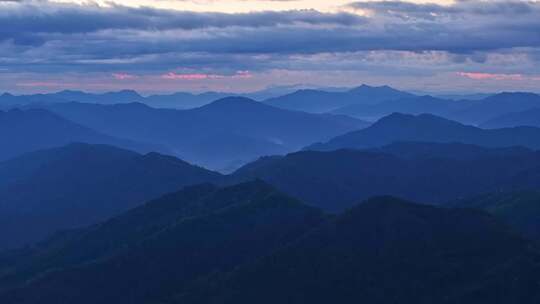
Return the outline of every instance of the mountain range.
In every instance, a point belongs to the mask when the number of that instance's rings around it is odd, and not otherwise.
[[[241,97],[230,97],[190,110],[156,109],[142,103],[125,102],[110,104],[71,102],[34,103],[0,113],[0,143],[7,148],[0,152],[0,304],[111,303],[155,304],[260,303],[350,303],[537,304],[540,300],[540,203],[540,128],[528,126],[484,129],[430,114],[391,114],[371,124],[346,116],[326,113],[316,114],[284,109]],[[360,106],[368,108],[418,104],[417,111],[439,101],[420,96]],[[228,172],[238,168],[227,176],[189,163],[195,163]],[[457,113],[451,104],[443,116]],[[485,104],[482,100],[454,102]],[[413,106],[404,106],[403,111],[414,110]]]
[[[456,95],[417,95],[385,86],[374,86],[362,85],[351,89],[339,88],[327,88],[313,89],[308,86],[300,85],[270,88],[266,90],[250,93],[235,93],[213,92],[196,93],[180,92],[169,94],[142,96],[135,91],[129,90],[101,93],[89,93],[78,91],[62,91],[55,93],[27,95],[21,95],[17,96],[7,93],[0,96],[0,109],[6,109],[30,105],[48,105],[58,103],[74,102],[99,104],[142,103],[152,107],[159,108],[192,109],[206,105],[216,100],[234,96],[253,99],[269,105],[285,109],[313,113],[329,113],[342,114],[369,121],[374,121],[395,112],[410,114],[418,114],[427,113],[470,124],[479,125],[496,118],[511,113],[525,111],[540,107],[540,95],[532,93],[518,92],[505,92],[494,94]]]
[[[467,124],[479,125],[489,120],[494,119],[502,115],[509,114],[514,112],[525,111],[540,107],[540,95],[530,93],[508,92],[490,95],[481,99],[468,99],[456,100],[433,97],[428,95],[424,96],[417,96],[384,101],[374,104],[355,104],[349,105],[333,110],[332,113],[347,115],[358,118],[372,121],[396,112],[406,114],[432,114],[461,122]]]
[[[240,268],[230,274],[216,275],[196,285],[189,291],[180,294],[174,303],[391,303],[534,303],[540,299],[538,291],[533,288],[538,282],[538,252],[496,220],[480,212],[462,209],[452,210],[419,205],[389,197],[382,197],[369,200],[341,215],[292,244],[245,267]]]
[[[450,207],[465,208],[471,208],[483,210],[505,221],[508,225],[512,227],[522,235],[527,238],[540,241],[540,193],[535,186],[534,190],[527,190],[508,192],[499,191],[461,199],[449,204]]]
[[[155,153],[141,154],[105,145],[72,144],[67,146],[29,153],[14,159],[0,163],[0,240],[0,250],[29,244],[39,241],[57,231],[70,228],[81,227],[99,222],[165,193],[180,189],[184,186],[206,182],[215,182],[222,178],[220,174],[196,167],[176,158]]]
[[[488,129],[499,128],[504,128],[520,126],[529,126],[540,127],[540,108],[534,108],[523,111],[510,113],[499,116],[491,119],[481,124],[480,127]]]
[[[34,152],[0,163],[0,194],[3,199],[1,206],[0,237],[4,249],[34,243],[59,230],[94,224],[164,193],[190,185],[205,182],[230,185],[255,179],[263,180],[290,196],[327,211],[340,212],[369,197],[379,195],[393,195],[426,203],[444,204],[449,201],[497,190],[525,190],[540,187],[540,154],[529,149],[516,147],[493,149],[470,145],[403,142],[362,151],[346,150],[323,152],[305,151],[282,156],[265,157],[244,166],[231,175],[226,176],[194,166],[176,158],[155,153],[141,154],[104,145],[72,144],[64,147]]]
[[[377,87],[364,85],[347,91],[336,92],[317,90],[300,90],[293,93],[262,101],[268,104],[288,109],[317,113],[327,112],[346,115],[365,120],[373,121],[396,112],[407,114],[431,114],[462,122],[462,123],[478,125],[487,121],[509,113],[524,111],[540,107],[540,95],[532,93],[514,92],[506,92],[495,94],[483,94],[475,96],[446,96],[416,95],[406,92],[397,90],[387,86]]]
[[[467,100],[462,101],[448,100],[437,98],[430,96],[416,96],[392,100],[388,100],[373,104],[354,104],[346,106],[333,110],[332,113],[346,115],[372,121],[393,113],[414,114],[423,114],[427,113],[446,117],[457,111],[466,109],[476,102],[475,101]],[[459,121],[459,116],[455,118]]]
[[[294,85],[290,86],[275,86],[262,90],[249,93],[240,93],[218,92],[211,91],[199,93],[181,92],[143,96],[137,92],[132,90],[125,90],[101,93],[91,93],[80,91],[70,90],[66,90],[53,93],[22,95],[15,95],[8,93],[0,94],[0,109],[31,104],[43,104],[73,102],[105,104],[130,103],[144,103],[150,106],[160,108],[190,109],[203,106],[219,99],[234,96],[244,97],[256,100],[263,100],[272,98],[291,93],[298,90],[313,87],[312,85]],[[319,90],[338,91],[342,91],[347,90],[342,88],[335,88],[327,87]]]
[[[395,113],[381,119],[369,127],[358,131],[354,131],[334,138],[326,143],[314,144],[305,149],[327,151],[346,148],[355,149],[371,148],[390,144],[394,142],[407,141],[442,143],[456,142],[487,147],[500,147],[521,146],[540,150],[540,128],[530,127],[518,127],[486,130],[473,126],[467,125],[429,114],[414,115]]]
[[[17,254],[14,260],[8,255],[3,258],[6,263],[0,263],[0,290],[11,290],[5,293],[0,292],[0,303],[142,303],[159,302],[189,286],[198,279],[219,271],[228,271],[266,255],[296,239],[325,220],[325,215],[318,210],[307,206],[278,192],[261,182],[252,182],[222,189],[209,185],[189,187],[150,202],[101,224],[84,229],[65,233],[36,248]]]
[[[531,242],[521,238],[500,221],[484,212],[468,209],[451,209],[426,206],[390,197],[373,198],[337,216],[329,216],[281,193],[263,182],[256,181],[223,188],[207,185],[195,186],[158,198],[98,225],[61,234],[34,248],[0,255],[0,301],[7,304],[104,303],[327,303],[335,301],[342,303],[403,303],[403,298],[412,303],[536,303],[540,298],[538,290],[540,267],[540,255]]]
[[[540,95],[532,93],[520,92],[505,92],[491,96],[476,102],[471,106],[461,111],[455,112],[447,118],[458,120],[464,123],[480,124],[505,114],[524,111],[540,107]]]
[[[536,151],[520,148],[496,149],[485,149],[474,146],[457,144],[398,143],[390,146],[363,151],[353,150],[342,150],[322,152],[306,151],[290,154],[283,157],[266,157],[247,165],[235,172],[230,178],[232,182],[255,179],[262,179],[278,189],[311,205],[333,212],[338,212],[349,208],[359,201],[378,195],[390,195],[425,203],[444,204],[449,201],[493,191],[519,189],[530,189],[540,186],[540,154]]]
[[[264,103],[286,109],[315,113],[320,113],[329,112],[345,106],[356,105],[372,105],[387,101],[413,97],[414,95],[409,93],[397,90],[387,86],[375,87],[364,85],[345,91],[334,92],[318,90],[300,90],[293,93],[265,100]]]
[[[145,142],[162,146],[184,160],[213,169],[223,171],[230,171],[261,156],[280,154],[295,151],[306,145],[354,130],[366,127],[368,123],[345,116],[326,114],[311,114],[280,109],[241,97],[232,97],[219,100],[205,106],[189,110],[157,109],[138,103],[103,105],[83,103],[58,103],[45,106],[47,110],[92,129],[113,136],[139,142]]]
[[[327,211],[338,212],[350,207],[359,201],[377,195],[393,195],[420,202],[444,204],[449,201],[502,189],[506,191],[529,190],[540,186],[539,153],[526,148],[538,148],[539,129],[529,127],[489,130],[468,126],[430,115],[393,114],[365,129],[347,134],[310,148],[327,152],[304,151],[283,156],[268,156],[247,164],[228,177],[190,165],[183,160],[155,153],[143,154],[101,145],[77,144],[16,156],[30,151],[65,145],[75,141],[107,143],[125,147],[137,140],[144,141],[154,140],[156,144],[176,143],[189,145],[189,153],[177,153],[200,159],[217,157],[223,164],[240,151],[254,159],[262,155],[283,154],[328,133],[328,125],[338,132],[360,122],[350,118],[323,114],[318,115],[282,110],[242,98],[219,100],[205,107],[187,111],[156,109],[140,104],[102,105],[75,103],[57,104],[49,110],[36,109],[3,111],[0,119],[6,131],[3,158],[11,160],[0,163],[0,193],[3,197],[2,208],[4,231],[17,231],[3,236],[5,247],[13,247],[39,241],[56,230],[95,223],[161,194],[178,189],[185,185],[207,182],[231,184],[259,178],[291,196]],[[271,143],[265,142],[258,151],[253,152],[257,139],[280,135]],[[74,123],[73,119],[119,137],[112,137]],[[203,142],[199,137],[207,133],[207,142]],[[54,111],[72,120],[68,120],[48,111]],[[247,158],[236,164],[241,166]],[[117,140],[120,136],[129,140]]]
[[[59,92],[53,93],[26,95],[14,95],[9,93],[5,93],[0,96],[0,103],[15,106],[27,105],[35,103],[40,104],[60,103],[74,101],[88,103],[111,104],[137,102],[142,102],[145,98],[133,90],[124,90],[115,92],[97,93],[90,93],[79,91],[65,90]]]
[[[140,143],[115,137],[101,133],[71,121],[49,111],[41,109],[32,109],[26,110],[14,109],[6,111],[0,111],[0,155],[0,161],[9,159],[20,155],[24,153],[44,149],[61,146],[74,142],[80,142],[104,144],[109,144],[141,152],[160,151],[166,150],[154,145]]]

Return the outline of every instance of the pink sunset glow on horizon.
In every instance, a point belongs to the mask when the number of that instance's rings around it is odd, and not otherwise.
[[[0,91],[26,93],[76,88],[84,90],[118,90],[127,88],[150,92],[169,92],[179,90],[202,91],[254,91],[260,88],[306,84],[328,87],[353,86],[358,83],[372,83],[423,91],[449,92],[453,91],[540,90],[540,44],[537,36],[540,17],[540,0],[513,0],[471,1],[445,0],[360,1],[286,0],[100,0],[0,1],[0,23],[10,30],[1,32]],[[499,26],[511,22],[512,26]]]
[[[114,78],[117,80],[129,80],[138,78],[138,76],[136,75],[131,74],[127,73],[113,73],[112,76]]]
[[[478,80],[496,80],[500,81],[505,80],[513,80],[515,81],[531,79],[532,80],[536,80],[539,78],[535,77],[527,77],[522,74],[511,74],[493,73],[471,72],[458,72],[457,75],[471,79]]]

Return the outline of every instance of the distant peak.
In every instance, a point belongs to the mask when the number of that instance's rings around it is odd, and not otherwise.
[[[389,92],[390,91],[395,92],[399,91],[387,85],[379,86],[372,86],[364,84],[361,85],[352,89],[348,91],[351,92],[357,92],[376,91],[385,91]]]
[[[181,164],[194,167],[196,166],[192,165],[185,161],[174,156],[166,155],[156,152],[150,152],[144,155],[141,157],[145,160],[155,161],[153,160],[165,161],[169,162],[172,164]]]
[[[82,91],[72,90],[63,90],[56,93],[59,94],[86,94],[86,93]]]
[[[263,105],[261,103],[251,99],[244,97],[234,96],[230,96],[232,97],[227,97],[219,99],[205,106],[203,106],[203,108],[210,107],[218,107],[240,105]]]
[[[127,89],[125,90],[124,90],[113,92],[104,93],[104,95],[120,95],[132,97],[138,97],[136,98],[142,97],[139,93],[133,90],[129,90]]]
[[[370,89],[374,88],[374,87],[364,84],[361,85],[353,88],[349,91],[356,91]]]
[[[137,91],[133,90],[126,89],[124,90],[119,91],[116,93],[124,94],[139,95],[139,93]]]
[[[356,94],[368,96],[374,98],[394,99],[409,98],[415,97],[415,95],[408,92],[399,90],[394,88],[387,85],[379,86],[370,86],[364,84],[360,86],[349,90],[348,92],[352,94]]]
[[[305,88],[307,89],[301,89],[297,90],[294,92],[289,95],[300,94],[311,94],[321,92],[320,90],[313,89],[309,89]]]
[[[228,96],[230,97],[225,97],[217,100],[214,102],[257,102],[249,98],[240,96]]]
[[[528,92],[502,92],[488,97],[488,99],[506,98],[517,97],[536,97],[536,98],[540,97],[540,95],[534,93]]]

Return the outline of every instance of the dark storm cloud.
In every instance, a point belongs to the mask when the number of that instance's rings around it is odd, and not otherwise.
[[[147,8],[132,8],[120,6],[105,7],[93,6],[65,5],[46,3],[37,3],[31,2],[0,9],[0,39],[16,39],[21,36],[56,33],[63,34],[89,33],[106,30],[128,30],[160,31],[175,29],[191,30],[206,28],[245,27],[253,28],[295,24],[320,25],[334,25],[351,26],[364,23],[366,18],[356,15],[344,13],[330,14],[321,13],[314,10],[303,10],[283,12],[265,12],[232,14],[216,13],[199,13]]]
[[[90,5],[62,5],[40,1],[0,4],[0,49],[0,65],[14,70],[33,71],[94,70],[135,69],[143,71],[165,70],[180,66],[202,66],[210,68],[257,70],[286,67],[287,58],[296,55],[312,55],[326,53],[349,53],[367,51],[405,51],[418,53],[436,51],[452,53],[451,60],[455,63],[470,61],[484,64],[490,52],[520,48],[535,53],[540,46],[540,4],[526,1],[462,1],[450,6],[393,1],[351,3],[349,7],[371,11],[368,17],[347,13],[330,14],[311,10],[233,14],[187,12],[146,8],[131,8],[119,6],[101,7]],[[539,57],[531,54],[530,59]]]

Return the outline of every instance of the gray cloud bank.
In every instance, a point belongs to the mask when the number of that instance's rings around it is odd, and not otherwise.
[[[461,0],[450,6],[431,4],[416,4],[398,1],[352,2],[347,8],[369,13],[365,15],[350,13],[324,13],[313,10],[245,13],[241,14],[203,13],[117,6],[76,5],[56,4],[44,1],[0,1],[0,66],[11,71],[28,72],[98,71],[133,70],[144,72],[159,70],[171,70],[179,66],[197,68],[229,70],[259,70],[279,68],[317,69],[330,63],[317,61],[318,54],[334,54],[335,58],[346,57],[350,61],[349,54],[360,53],[358,68],[377,68],[365,62],[367,52],[446,53],[452,64],[467,60],[482,65],[492,53],[510,56],[523,56],[535,63],[540,57],[540,3],[508,0],[486,1]],[[538,69],[533,63],[526,72],[533,73]]]

